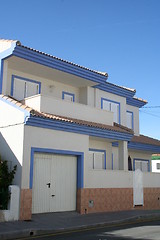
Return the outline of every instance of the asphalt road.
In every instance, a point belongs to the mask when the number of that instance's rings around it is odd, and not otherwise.
[[[154,220],[152,221],[148,221],[138,222],[126,224],[126,223],[109,226],[98,227],[85,229],[86,230],[79,230],[64,232],[54,233],[48,234],[41,236],[36,236],[25,238],[23,239],[28,240],[53,240],[105,240],[120,240],[124,239],[131,240],[137,239],[150,240],[160,240],[160,220]]]

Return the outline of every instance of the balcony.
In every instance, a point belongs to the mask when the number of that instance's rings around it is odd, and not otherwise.
[[[108,111],[91,107],[90,106],[74,102],[67,102],[67,101],[49,96],[41,95],[43,94],[39,94],[25,99],[24,102],[26,105],[38,111],[57,115],[67,117],[83,120],[93,122],[109,125],[113,125],[113,113]]]

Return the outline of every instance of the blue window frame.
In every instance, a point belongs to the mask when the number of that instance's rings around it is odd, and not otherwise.
[[[75,102],[75,94],[63,91],[62,94],[62,99],[67,101],[74,102]]]
[[[30,165],[30,174],[29,185],[31,190],[33,185],[34,163],[34,154],[37,153],[46,153],[55,154],[70,155],[77,156],[77,188],[83,188],[84,180],[84,153],[82,152],[71,151],[67,150],[51,149],[41,148],[31,147]]]
[[[41,92],[41,82],[34,80],[30,79],[15,75],[12,75],[11,82],[11,96],[15,97],[16,99],[21,100],[27,97],[34,96],[32,95],[40,94]]]
[[[101,109],[102,109],[113,112],[114,114],[114,122],[118,123],[119,124],[121,123],[120,110],[120,102],[117,102],[109,99],[103,98],[101,98]]]
[[[91,163],[91,168],[94,169],[106,169],[106,152],[105,150],[97,149],[89,148],[90,155],[92,152],[92,159],[89,160],[93,161]],[[97,158],[96,153],[101,153],[100,158],[101,159]]]
[[[139,169],[143,172],[150,172],[150,161],[146,159],[134,158],[133,161],[133,170],[136,171],[134,170]]]
[[[128,111],[127,109],[127,115],[126,113],[127,117],[127,127],[133,130],[134,130],[134,115],[132,111]]]

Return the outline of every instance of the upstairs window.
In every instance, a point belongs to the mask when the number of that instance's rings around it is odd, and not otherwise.
[[[62,99],[63,99],[70,102],[74,102],[75,100],[75,95],[71,93],[65,92],[63,90],[62,95]]]
[[[89,168],[92,169],[106,169],[106,151],[103,150],[89,149]]]
[[[127,111],[127,127],[133,130],[133,112],[129,111]]]
[[[119,124],[120,124],[120,103],[110,100],[102,98],[101,101],[101,108],[103,109],[114,113],[114,120],[113,118],[114,122],[115,122]]]
[[[28,79],[21,77],[12,75],[11,90],[11,96],[18,100],[23,100],[23,99],[40,93],[41,88],[41,84],[40,82]]]

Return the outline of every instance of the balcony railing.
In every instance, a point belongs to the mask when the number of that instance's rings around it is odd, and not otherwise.
[[[57,115],[67,117],[83,120],[93,122],[109,125],[113,125],[113,113],[108,111],[96,108],[90,107],[90,106],[74,102],[70,102],[60,99],[49,96],[45,96],[45,95],[40,94],[27,98],[24,100],[26,105],[33,108],[38,111]]]

